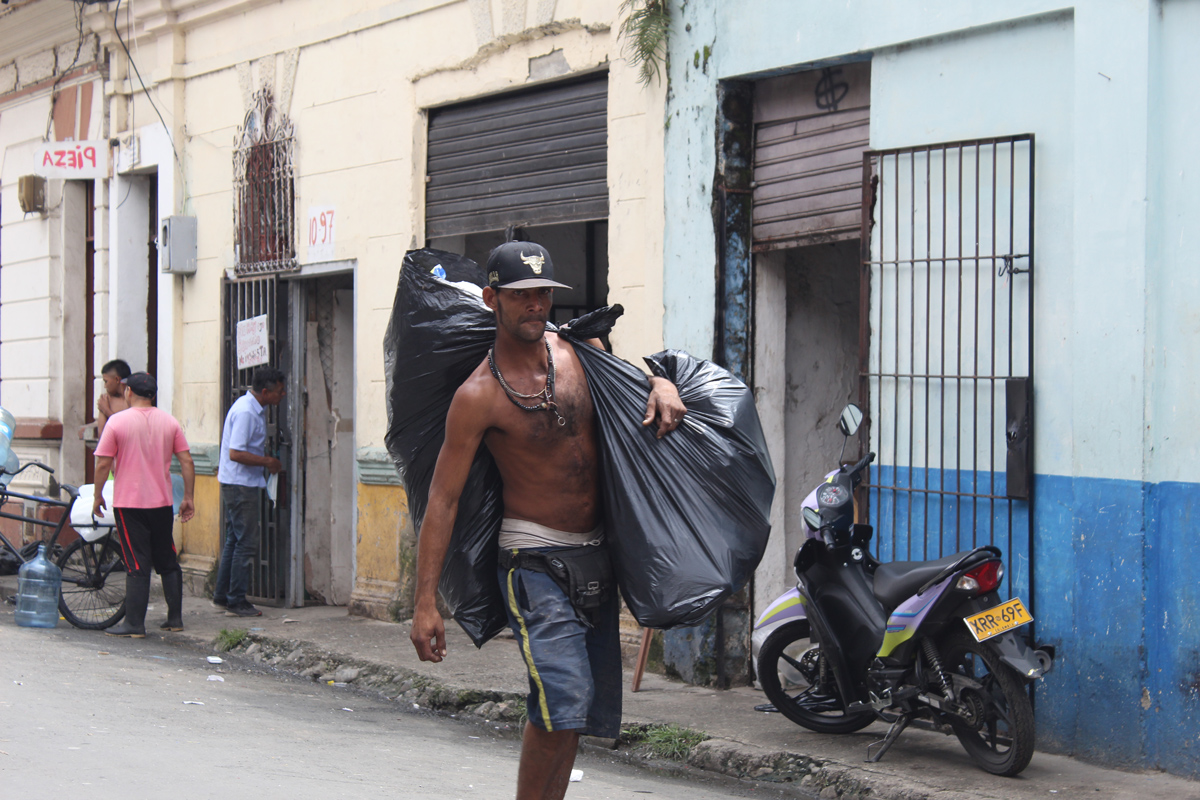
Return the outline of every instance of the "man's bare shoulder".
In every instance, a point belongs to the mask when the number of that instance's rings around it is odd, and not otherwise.
[[[456,391],[450,409],[460,415],[470,415],[466,421],[482,423],[485,428],[489,424],[497,401],[497,386],[485,358]]]

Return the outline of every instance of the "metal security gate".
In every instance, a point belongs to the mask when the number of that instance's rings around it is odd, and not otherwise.
[[[607,74],[578,81],[430,111],[426,197],[426,237],[431,238],[537,225],[605,219],[608,215],[607,166]]]
[[[876,530],[876,547],[882,560],[927,560],[988,543],[1003,549],[1008,591],[1030,599],[1032,554],[1030,404],[1033,368],[1034,137],[1030,134],[863,153],[863,285],[860,324],[860,396],[869,415],[868,448],[878,453],[866,486],[867,517]]]
[[[287,288],[274,274],[258,277],[223,281],[223,300],[222,423],[232,403],[251,388],[254,368],[238,369],[237,354],[237,322],[262,315],[267,315],[269,365],[287,371],[290,355],[287,331]],[[270,605],[282,605],[286,602],[290,576],[288,571],[292,562],[287,483],[292,440],[287,417],[288,402],[267,407],[267,437],[265,453],[279,458],[285,464],[279,479],[276,504],[264,498],[261,514],[262,523],[259,550],[252,567],[249,594],[255,601]],[[224,516],[222,512],[222,547],[224,543]]]

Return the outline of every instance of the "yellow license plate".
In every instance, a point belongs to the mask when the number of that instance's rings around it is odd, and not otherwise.
[[[1014,598],[1004,604],[964,618],[965,623],[976,640],[981,642],[1032,621],[1032,617],[1025,608],[1019,598]]]

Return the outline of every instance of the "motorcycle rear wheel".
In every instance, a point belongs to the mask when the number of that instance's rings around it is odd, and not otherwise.
[[[986,642],[977,642],[964,630],[955,633],[939,644],[945,671],[956,684],[955,693],[959,700],[975,710],[975,719],[970,721],[956,715],[946,715],[958,739],[970,756],[987,772],[1002,776],[1015,776],[1028,766],[1034,752],[1035,726],[1030,698],[1019,676],[1003,662],[993,647]],[[977,681],[983,688],[959,688],[954,679],[955,674]]]
[[[796,724],[818,733],[839,734],[855,732],[872,723],[876,718],[872,711],[848,713],[832,674],[827,675],[826,685],[820,685],[820,644],[811,640],[808,620],[796,620],[782,625],[768,637],[760,651],[757,664],[759,681],[765,694],[781,713]]]

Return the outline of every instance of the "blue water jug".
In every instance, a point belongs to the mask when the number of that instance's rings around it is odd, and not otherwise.
[[[25,627],[52,628],[57,626],[59,619],[58,603],[61,587],[61,570],[46,558],[46,544],[39,544],[37,556],[19,568],[17,599],[15,617],[18,625]]]
[[[0,466],[6,466],[9,460],[11,444],[14,433],[16,422],[14,416],[6,409],[0,406]]]

